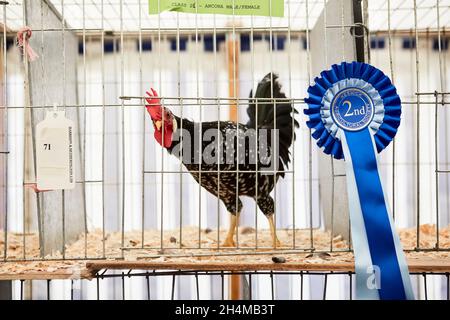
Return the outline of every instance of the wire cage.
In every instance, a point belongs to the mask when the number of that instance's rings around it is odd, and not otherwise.
[[[343,162],[324,156],[314,144],[304,116],[306,89],[320,71],[339,61],[365,61],[383,70],[396,86],[402,100],[402,124],[395,140],[378,158],[390,209],[407,255],[417,299],[449,299],[450,245],[450,135],[446,124],[450,121],[448,105],[450,0],[389,0],[374,2],[355,0],[284,0],[284,17],[240,16],[233,11],[231,15],[170,12],[149,15],[149,1],[97,0],[0,1],[2,17],[0,139],[0,281],[14,299],[353,299],[354,272]],[[291,162],[273,189],[275,226],[281,244],[273,248],[269,224],[253,199],[241,197],[242,204],[234,247],[222,247],[231,216],[219,198],[207,192],[191,175],[193,171],[202,178],[202,168],[187,170],[177,158],[167,153],[153,138],[154,127],[145,107],[144,93],[152,87],[160,93],[161,103],[179,117],[200,123],[226,121],[248,122],[247,106],[257,100],[248,94],[268,72],[275,72],[300,124],[290,150]],[[75,123],[74,149],[75,189],[40,192],[32,189],[36,182],[36,125],[55,106]],[[32,62],[15,44],[18,31],[27,25],[32,32],[29,43],[39,57]],[[210,173],[220,178],[220,167]],[[281,102],[271,95],[271,104]]]

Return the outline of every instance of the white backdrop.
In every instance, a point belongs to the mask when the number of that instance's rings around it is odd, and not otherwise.
[[[126,40],[124,44],[124,89],[121,93],[121,53],[104,55],[104,83],[106,104],[119,104],[119,95],[142,95],[150,87],[154,87],[162,96],[203,97],[228,97],[226,54],[223,43],[216,57],[210,52],[204,52],[202,42],[197,50],[193,41],[188,41],[187,50],[179,53],[170,50],[170,42],[161,42],[161,60],[158,51],[158,43],[154,40],[152,51],[144,51],[140,57],[135,40]],[[125,107],[125,230],[137,230],[141,228],[142,199],[142,143],[145,138],[145,170],[161,170],[161,147],[153,140],[153,130],[144,107]],[[304,98],[308,84],[307,57],[301,39],[292,40],[290,54],[287,41],[284,50],[269,52],[268,41],[255,41],[254,52],[241,52],[239,61],[240,96],[247,97],[250,90],[269,71],[277,72],[287,95],[292,98]],[[396,138],[396,222],[398,227],[411,227],[415,226],[416,198],[416,105],[404,104],[403,109],[402,124]],[[297,228],[309,228],[308,177],[308,148],[309,132],[304,124],[303,105],[297,105],[301,127],[298,131],[295,146],[295,197],[292,193],[292,177],[288,176],[277,185],[277,225],[281,228],[291,227],[294,213]],[[202,190],[200,205],[198,184],[187,174],[183,174],[183,187],[180,195],[179,174],[167,174],[164,180],[164,230],[179,227],[179,205],[183,202],[183,226],[198,225],[200,210],[202,227],[217,228],[217,199]],[[121,107],[107,107],[106,158],[106,225],[108,231],[120,231],[121,215],[120,205],[121,161]],[[420,153],[421,187],[420,223],[435,223],[434,124],[434,106],[422,104],[421,109]],[[22,109],[11,109],[9,115],[9,199],[10,231],[22,231],[22,183],[23,118]],[[86,46],[86,64],[80,54],[78,72],[79,104],[102,104],[102,68],[100,43],[89,41]],[[432,40],[421,39],[419,48],[420,70],[420,91],[449,90],[448,50],[443,52],[442,76],[444,85],[441,89],[438,52],[432,49]],[[402,48],[403,37],[394,37],[393,61],[395,82],[403,101],[412,101],[416,90],[415,51]],[[101,180],[102,108],[88,108],[86,116],[86,180]],[[145,183],[145,228],[158,228],[160,224],[160,193],[162,189],[160,175],[147,175]],[[8,52],[9,106],[23,106],[23,87],[17,49]],[[87,210],[89,231],[102,226],[101,184],[87,184]],[[445,124],[450,122],[450,110],[441,107],[439,111],[439,149],[441,169],[449,169],[450,136]],[[299,298],[300,277],[278,276],[275,282],[280,289],[277,298]],[[450,219],[449,178],[443,175],[439,187],[441,225],[448,225]],[[387,195],[392,197],[392,145],[381,156],[381,168]],[[328,280],[328,298],[346,298],[348,278],[344,276],[339,279],[331,276]],[[219,298],[219,278],[209,279],[200,276],[201,298]],[[313,227],[322,227],[317,182],[317,168],[313,163]],[[127,279],[126,294],[128,298],[147,298],[143,279]],[[372,63],[390,75],[387,40],[385,49],[372,49]],[[195,298],[194,277],[186,278],[177,284],[177,298]],[[153,297],[170,298],[170,277],[151,281],[153,286],[157,284]],[[305,278],[305,298],[321,298],[322,280],[309,280]],[[268,275],[264,280],[253,283],[254,298],[270,298],[270,279]],[[240,224],[254,226],[255,208],[252,200],[245,200]],[[103,290],[106,298],[120,297],[120,281],[109,280],[102,285],[116,290]],[[164,170],[177,171],[180,167],[178,159],[164,153]],[[216,106],[204,107],[201,116],[202,121],[218,120]],[[429,297],[440,298],[444,294],[440,282],[429,281]],[[56,280],[53,284],[66,298],[70,297],[70,283]],[[184,107],[183,116],[196,120],[200,120],[199,107]],[[83,297],[96,298],[96,283],[84,284]],[[221,227],[227,227],[228,215],[220,204]],[[45,298],[45,290],[36,284],[35,298]],[[246,106],[241,106],[239,113],[239,121],[246,122]],[[259,213],[258,228],[268,228],[266,219]],[[221,110],[220,119],[226,120],[228,111],[225,105]],[[171,110],[180,116],[180,107],[172,106]],[[142,61],[142,87],[140,81],[140,61]],[[148,118],[143,132],[143,116]],[[313,153],[319,152],[314,146]]]

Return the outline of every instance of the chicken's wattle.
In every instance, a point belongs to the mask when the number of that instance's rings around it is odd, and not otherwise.
[[[146,108],[153,122],[154,130],[154,136],[157,142],[162,146],[166,148],[171,147],[172,143],[172,138],[174,131],[174,119],[172,114],[168,110],[161,106],[160,99],[154,89],[151,89],[152,93],[147,92],[148,98],[145,99],[147,103]]]
[[[165,118],[163,123],[162,121],[159,131],[154,121],[154,136],[157,142],[162,146],[166,148],[167,148],[171,147],[172,143],[173,129],[173,120],[172,118],[168,119]],[[162,144],[163,140],[164,138],[164,144],[163,142]]]

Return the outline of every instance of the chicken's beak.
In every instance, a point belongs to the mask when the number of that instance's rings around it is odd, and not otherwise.
[[[158,131],[160,131],[162,125],[162,121],[160,120],[158,120],[154,122],[155,125]]]

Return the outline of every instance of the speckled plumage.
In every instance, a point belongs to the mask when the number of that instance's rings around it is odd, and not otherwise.
[[[284,167],[289,163],[289,148],[295,136],[293,132],[298,123],[293,117],[296,112],[289,101],[276,102],[276,113],[274,118],[274,103],[258,99],[258,103],[251,102],[247,110],[250,119],[247,125],[234,123],[229,121],[218,121],[197,123],[174,116],[180,137],[173,144],[168,151],[181,159],[186,168],[200,185],[214,195],[220,198],[229,212],[233,214],[239,213],[243,207],[239,196],[246,196],[254,198],[261,211],[268,216],[274,213],[274,201],[270,194],[279,178],[284,176]],[[268,171],[260,170],[267,167],[264,155],[258,152],[258,161],[251,161],[255,156],[256,142],[255,138],[257,130],[268,129],[279,128],[278,159],[277,167]],[[277,79],[277,75],[269,74],[259,83],[254,98],[286,98]],[[223,138],[218,145],[216,139],[209,141],[202,140],[201,148],[193,143],[188,143],[181,132],[189,132],[190,140],[198,139],[198,133],[202,132],[202,138],[207,130],[218,130]],[[199,162],[199,154],[203,155],[208,146],[213,146],[214,152],[210,153],[214,156],[214,163],[209,163],[202,157],[201,166]],[[226,149],[234,146],[232,154],[231,161],[227,164]],[[270,153],[274,147],[269,134],[266,140]],[[246,138],[237,147],[237,136]],[[218,165],[217,154],[222,154],[222,161]],[[249,143],[255,143],[254,149],[249,147]],[[245,159],[238,164],[238,152],[240,159]],[[256,106],[258,106],[258,120],[256,116]],[[234,139],[226,139],[227,135],[233,137],[234,133]],[[260,135],[258,142],[262,139]]]

